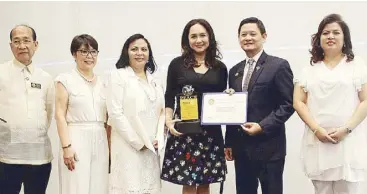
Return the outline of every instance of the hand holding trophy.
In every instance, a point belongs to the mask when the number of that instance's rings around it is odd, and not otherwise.
[[[202,133],[202,129],[200,123],[199,115],[198,102],[198,97],[196,93],[194,92],[194,88],[190,85],[185,85],[182,89],[182,93],[178,95],[178,104],[180,112],[180,121],[179,121],[175,123],[177,131],[181,133],[188,134]]]

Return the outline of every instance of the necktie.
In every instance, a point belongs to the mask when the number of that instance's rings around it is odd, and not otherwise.
[[[243,84],[242,91],[244,92],[248,90],[249,80],[250,82],[251,76],[254,70],[253,66],[255,65],[255,60],[253,59],[248,59],[247,63],[248,67],[248,70]]]

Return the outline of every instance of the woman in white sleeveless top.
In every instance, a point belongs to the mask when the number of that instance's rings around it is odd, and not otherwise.
[[[349,29],[346,23],[336,14],[331,14],[324,18],[319,27],[317,32],[313,38],[311,54],[311,65],[305,68],[296,81],[294,93],[294,107],[297,112],[306,125],[303,138],[301,151],[304,170],[307,176],[311,179],[315,189],[315,194],[358,194],[358,187],[361,182],[365,180],[366,170],[367,152],[361,150],[367,147],[366,134],[366,126],[360,125],[367,113],[367,67],[362,59],[354,56],[352,49],[351,39]]]
[[[136,34],[127,39],[123,47],[121,56],[116,65],[118,69],[111,72],[107,95],[107,106],[109,117],[109,122],[112,126],[111,137],[111,159],[110,194],[154,194],[159,193],[161,186],[159,153],[161,153],[164,145],[164,97],[162,86],[157,78],[153,74],[156,69],[151,48],[149,42],[140,34]]]
[[[76,68],[70,72],[59,75],[56,79],[56,116],[57,126],[62,148],[60,152],[59,168],[60,194],[108,194],[108,147],[106,131],[103,124],[106,120],[106,109],[103,85],[103,80],[94,74],[93,69],[97,62],[98,50],[98,44],[94,38],[89,35],[84,34],[75,37],[71,44],[71,52],[76,62]]]

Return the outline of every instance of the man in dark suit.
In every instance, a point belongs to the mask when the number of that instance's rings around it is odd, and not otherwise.
[[[239,42],[247,57],[231,69],[229,73],[229,89],[238,92],[248,92],[247,123],[240,126],[227,126],[225,141],[225,149],[226,159],[230,161],[234,160],[236,175],[236,186],[237,194],[256,194],[259,180],[263,194],[283,194],[283,174],[286,151],[286,146],[285,123],[294,112],[292,105],[293,87],[293,74],[289,64],[286,60],[266,54],[263,50],[263,45],[267,36],[264,25],[261,20],[251,17],[241,21],[238,31]]]

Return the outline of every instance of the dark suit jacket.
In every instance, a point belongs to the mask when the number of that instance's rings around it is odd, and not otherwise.
[[[251,136],[244,132],[240,126],[227,126],[225,141],[225,146],[233,149],[234,160],[237,154],[246,154],[252,160],[266,161],[280,159],[284,158],[286,154],[286,146],[285,123],[294,112],[293,105],[293,75],[288,61],[277,57],[268,55],[264,51],[256,64],[254,71],[250,80],[248,92],[248,103],[247,122],[257,122],[264,131],[254,136]],[[245,59],[230,69],[229,76],[229,88],[233,88],[237,92],[242,92],[242,85],[243,73],[246,62]]]

